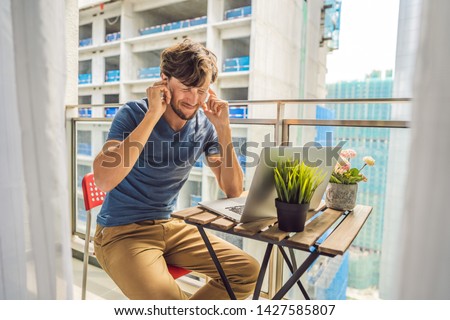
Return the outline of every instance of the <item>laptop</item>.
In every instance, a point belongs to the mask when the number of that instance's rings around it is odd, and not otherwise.
[[[326,173],[324,180],[317,188],[311,200],[310,206],[310,210],[314,210],[319,206],[332,172],[338,159],[332,155],[340,152],[340,147],[319,147],[315,146],[307,147],[283,146],[276,147],[266,147],[262,148],[259,160],[247,197],[230,198],[208,201],[203,201],[199,202],[199,206],[216,213],[233,221],[240,223],[245,223],[263,219],[276,217],[275,197],[277,199],[273,170],[278,160],[297,159],[304,162],[309,166],[313,165],[318,167]]]

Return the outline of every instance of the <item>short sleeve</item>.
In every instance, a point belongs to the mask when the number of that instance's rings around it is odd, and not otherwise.
[[[135,102],[131,102],[124,105],[120,108],[115,116],[110,128],[108,135],[107,140],[115,140],[122,141],[126,139],[131,132],[135,129],[142,119],[146,113],[140,107],[131,105]]]
[[[210,133],[208,141],[206,141],[204,148],[205,157],[206,156],[221,154],[220,150],[220,146],[218,141],[218,137],[216,132],[214,128],[211,125]]]

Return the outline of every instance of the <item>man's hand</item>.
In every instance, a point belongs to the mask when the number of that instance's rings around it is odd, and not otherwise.
[[[162,80],[154,83],[154,85],[146,89],[148,101],[148,112],[157,116],[158,118],[162,116],[166,110],[168,104],[170,104],[171,99],[171,95],[167,85],[167,80]]]
[[[224,100],[220,100],[215,93],[210,87],[208,90],[210,96],[207,102],[202,105],[205,114],[217,130],[218,129],[223,126],[229,126],[229,111],[228,102]]]

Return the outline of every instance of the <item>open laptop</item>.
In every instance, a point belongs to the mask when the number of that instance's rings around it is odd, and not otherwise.
[[[305,147],[280,146],[276,147],[264,147],[261,151],[259,162],[256,168],[249,192],[247,197],[231,198],[199,202],[199,206],[237,222],[245,223],[268,218],[276,217],[275,197],[277,199],[273,170],[278,160],[297,159],[301,161],[305,161],[308,166],[317,166],[326,173],[324,180],[317,188],[311,200],[310,206],[310,210],[314,210],[319,206],[332,172],[337,162],[337,158],[333,156],[339,153],[339,147]]]

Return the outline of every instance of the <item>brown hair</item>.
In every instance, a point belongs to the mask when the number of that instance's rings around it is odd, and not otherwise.
[[[180,82],[189,87],[198,87],[202,85],[210,74],[212,83],[216,80],[218,72],[215,54],[202,45],[189,39],[185,39],[184,41],[166,49],[161,54],[161,61],[160,68],[162,73],[169,77],[176,77]]]

